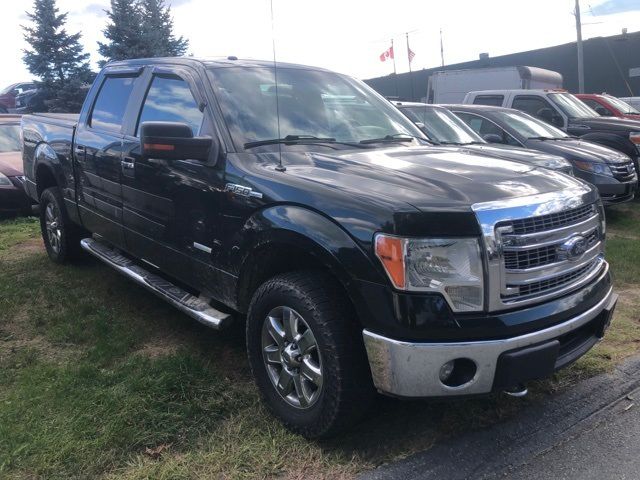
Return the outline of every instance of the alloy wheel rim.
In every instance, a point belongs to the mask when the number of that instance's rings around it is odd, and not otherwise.
[[[60,249],[62,233],[60,228],[59,213],[57,207],[52,203],[48,203],[45,210],[45,221],[46,231],[50,247],[56,254],[59,253]]]
[[[316,339],[308,324],[299,313],[289,307],[281,306],[271,310],[264,321],[262,331],[262,348],[263,360],[269,377],[274,387],[279,394],[289,405],[302,409],[310,408],[316,403],[322,391],[323,381],[322,359]]]

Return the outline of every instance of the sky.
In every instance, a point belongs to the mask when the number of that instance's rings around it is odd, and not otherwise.
[[[367,78],[389,74],[394,70],[391,62],[381,62],[379,58],[394,39],[397,72],[408,71],[406,35],[408,31],[411,49],[416,55],[412,64],[414,70],[438,66],[440,62],[440,28],[443,32],[445,63],[449,64],[476,59],[483,51],[495,56],[575,41],[574,0],[538,0],[532,3],[521,0],[384,0],[323,0],[317,3],[306,0],[273,0],[273,31],[269,0],[165,0],[172,5],[175,32],[190,39],[189,53],[199,57],[210,57],[234,55],[243,58],[273,59],[272,40],[274,40],[277,60],[323,67],[360,78]],[[29,23],[26,13],[34,6],[30,0],[0,0],[4,27],[0,31],[0,89],[8,84],[32,78],[21,60],[25,47],[21,26]],[[630,32],[640,30],[640,0],[581,0],[584,38],[618,34],[626,27]],[[109,0],[57,0],[60,11],[69,13],[67,31],[82,33],[82,41],[95,69],[101,57],[97,52],[97,42],[104,40],[102,33],[107,21],[104,9],[109,7]]]

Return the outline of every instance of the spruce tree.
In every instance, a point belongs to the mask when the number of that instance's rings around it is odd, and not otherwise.
[[[80,43],[81,33],[69,34],[65,28],[67,13],[60,14],[55,0],[34,0],[34,12],[26,14],[32,22],[32,26],[23,26],[24,37],[31,48],[23,50],[24,54],[23,60],[32,74],[40,78],[39,86],[43,91],[45,102],[51,111],[68,112],[79,112],[87,90],[82,86],[90,81],[92,76],[88,60],[90,55],[83,52],[83,48]]]
[[[147,43],[143,37],[142,28],[142,13],[139,4],[131,0],[111,0],[111,9],[105,11],[110,21],[103,33],[108,42],[104,43],[98,42],[98,50],[101,55],[109,60],[120,60],[134,58],[140,58],[149,57],[148,52]],[[107,62],[101,62],[102,65]]]
[[[184,55],[188,47],[188,41],[181,36],[176,38],[173,31],[173,20],[171,14],[170,7],[165,6],[164,0],[140,0],[140,7],[142,14],[142,30],[144,38],[149,48],[148,52],[150,57],[177,56]]]
[[[184,54],[188,46],[188,41],[181,36],[177,38],[173,31],[173,21],[170,8],[165,5],[163,0],[111,0],[111,9],[106,12],[110,21],[103,32],[108,42],[99,44],[99,53],[108,60],[172,56],[179,56]]]

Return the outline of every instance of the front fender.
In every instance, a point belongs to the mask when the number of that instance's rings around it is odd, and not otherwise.
[[[594,133],[588,133],[580,137],[583,140],[585,140],[605,146],[621,152],[633,158],[637,155],[635,145],[627,138],[620,134],[600,132],[596,132]]]
[[[286,246],[305,251],[324,265],[342,284],[358,310],[364,307],[364,301],[357,286],[359,282],[370,282],[385,285],[386,279],[381,269],[350,235],[339,225],[329,218],[316,211],[296,205],[277,205],[258,211],[247,220],[239,235],[238,253],[234,266],[242,285],[243,273],[251,264],[254,259],[254,253],[265,248]]]

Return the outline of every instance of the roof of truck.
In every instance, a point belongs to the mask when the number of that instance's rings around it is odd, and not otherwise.
[[[486,112],[501,112],[499,111],[513,112],[514,109],[506,107],[475,104],[441,104],[440,106],[444,107],[450,110],[463,109],[471,111],[474,110]]]
[[[570,93],[564,89],[498,89],[496,90],[487,90],[471,91],[466,95],[503,95],[506,93],[521,94],[560,93]]]
[[[207,68],[242,67],[273,67],[274,60],[240,59],[234,56],[227,57],[216,57],[210,58],[202,57],[198,58],[192,57],[170,57],[146,58],[114,61],[107,64],[107,66],[134,66],[160,64],[176,64],[189,65],[198,64]],[[322,71],[329,71],[329,70],[318,67],[282,62],[277,62],[277,66],[283,68],[295,68]]]

